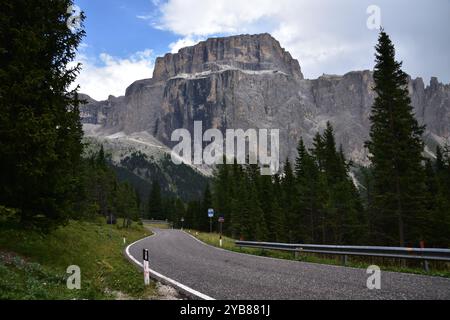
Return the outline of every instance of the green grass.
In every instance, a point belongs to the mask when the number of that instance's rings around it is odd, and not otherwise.
[[[428,275],[450,278],[450,266],[448,263],[436,262],[430,262],[430,272],[426,273],[420,265],[420,262],[410,261],[407,267],[403,267],[400,260],[377,258],[353,257],[348,257],[347,265],[345,266],[365,269],[371,265],[378,265],[382,270],[389,271]],[[227,237],[223,237],[223,248],[230,251],[254,255],[270,257],[279,259],[292,260],[313,263],[335,265],[342,265],[342,257],[337,256],[313,254],[314,253],[304,253],[295,257],[294,253],[272,250],[267,250],[251,248],[240,248],[235,245],[235,240]],[[219,247],[219,235],[215,233],[204,233],[191,230],[186,231],[198,239],[212,246]]]
[[[0,299],[115,299],[118,292],[123,297],[134,299],[142,299],[156,296],[155,285],[145,287],[143,283],[143,276],[123,255],[124,247],[123,238],[127,238],[127,245],[150,234],[142,226],[135,223],[128,229],[122,229],[119,222],[117,226],[107,226],[102,218],[96,222],[86,222],[72,221],[66,226],[60,228],[48,235],[43,235],[37,232],[0,227]],[[76,265],[81,268],[81,290],[68,290],[66,284],[66,279],[70,275],[66,273],[67,266]]]
[[[168,229],[170,228],[169,224],[162,224],[150,223],[152,224],[145,223],[144,226],[150,228],[164,229]]]

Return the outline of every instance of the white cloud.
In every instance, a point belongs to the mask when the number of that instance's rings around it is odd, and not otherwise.
[[[80,92],[88,95],[97,100],[103,100],[107,99],[109,95],[119,96],[124,95],[127,87],[133,82],[137,80],[152,77],[154,66],[154,56],[152,50],[149,49],[137,52],[126,58],[120,58],[114,57],[106,53],[102,53],[98,57],[92,58],[80,53],[78,57],[78,62],[82,63],[82,70],[75,83],[80,85]]]
[[[317,77],[324,72],[331,73],[338,73],[349,71],[348,65],[352,60],[351,56],[365,45],[370,50],[376,38],[376,32],[371,32],[366,28],[367,6],[361,1],[350,0],[345,2],[334,1],[280,0],[276,1],[268,0],[217,0],[213,1],[195,0],[170,0],[159,5],[160,17],[153,25],[160,29],[168,30],[183,37],[171,44],[170,48],[174,53],[180,48],[187,45],[193,45],[197,39],[219,34],[231,34],[269,32],[296,58],[300,60],[303,70],[308,77]],[[362,30],[355,38],[355,27]],[[366,65],[374,59],[369,54]],[[324,64],[329,70],[323,69]]]
[[[269,0],[217,0],[213,1],[191,0],[170,0],[159,5],[159,9],[162,15],[162,18],[157,25],[160,29],[170,30],[177,34],[187,36],[191,35],[205,36],[220,33],[232,33],[236,32],[244,26],[253,23],[266,16],[270,16],[278,10],[279,5],[275,1]]]
[[[367,8],[373,4],[373,0],[348,0],[344,1],[328,0],[216,0],[212,1],[202,0],[169,0],[157,2],[159,12],[157,20],[153,19],[151,25],[159,29],[170,31],[180,36],[179,40],[171,44],[170,49],[174,51],[184,45],[192,45],[192,40],[219,35],[270,32],[299,61],[306,76],[312,79],[324,73],[336,73],[341,74],[351,70],[372,68],[374,61],[373,53],[377,38],[377,31],[367,29]],[[428,73],[442,70],[442,66],[448,66],[442,46],[442,42],[450,25],[448,16],[449,1],[430,2],[403,0],[394,1],[378,0],[376,4],[380,7],[383,25],[390,34],[398,47],[404,46],[405,50],[399,51],[399,59],[405,60],[405,70],[413,75],[424,75],[424,69]],[[416,56],[427,56],[429,59],[421,59]],[[414,41],[410,41],[411,35],[414,35]],[[448,78],[449,74],[444,74],[444,78]]]
[[[141,20],[149,20],[154,18],[154,16],[150,14],[148,15],[138,15],[135,17]]]
[[[169,44],[169,48],[171,51],[171,53],[176,53],[182,48],[192,46],[196,44],[201,41],[205,40],[205,38],[203,37],[199,37],[187,36],[183,38],[181,38],[175,42]]]

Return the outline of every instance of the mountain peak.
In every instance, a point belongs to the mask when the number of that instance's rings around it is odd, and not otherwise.
[[[193,46],[180,49],[178,53],[172,54],[167,54],[163,57],[157,59],[153,78],[156,80],[166,80],[181,74],[194,74],[209,71],[215,71],[230,67],[238,69],[254,71],[263,71],[270,70],[283,72],[298,80],[303,79],[303,75],[299,64],[280,44],[274,37],[267,33],[252,35],[241,35],[226,37],[214,38],[210,38]]]

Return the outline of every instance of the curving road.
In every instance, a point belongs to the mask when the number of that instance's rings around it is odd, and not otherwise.
[[[240,254],[218,249],[202,243],[184,232],[176,230],[153,230],[155,234],[130,246],[128,252],[136,260],[141,261],[143,248],[149,249],[151,269],[194,290],[212,298],[222,300],[247,300],[260,299],[264,300],[349,299],[450,299],[450,279],[417,275],[388,272],[381,272],[381,290],[368,290],[366,284],[368,276],[366,270],[337,266],[324,265],[282,260]]]

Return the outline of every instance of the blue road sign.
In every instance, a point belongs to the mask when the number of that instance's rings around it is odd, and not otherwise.
[[[214,216],[214,210],[213,209],[209,209],[208,212],[208,216],[209,218],[213,218]]]

